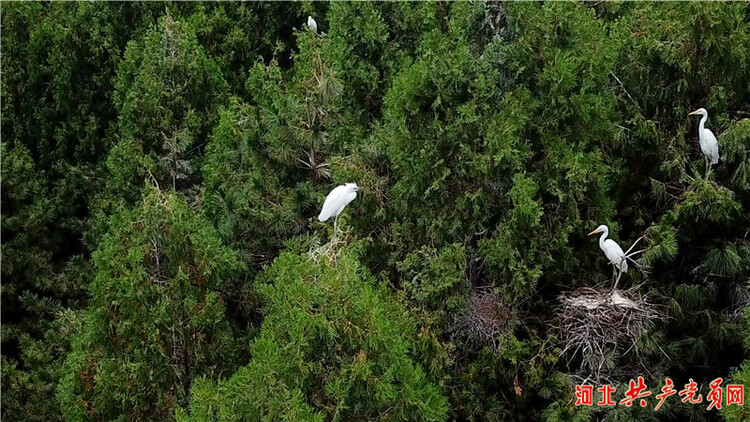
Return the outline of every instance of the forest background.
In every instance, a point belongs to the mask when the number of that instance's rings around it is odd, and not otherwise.
[[[655,392],[645,406],[574,406],[574,386],[591,376],[587,362],[566,350],[559,295],[586,287],[608,289],[611,269],[589,232],[604,223],[623,247],[644,234],[643,271],[631,270],[620,283],[658,314],[627,345],[613,344],[602,351],[597,384],[612,382],[621,398],[629,380],[641,375],[652,392],[671,377],[678,389],[694,378],[705,398],[711,380],[750,385],[750,22],[749,3],[565,2],[523,3],[447,2],[323,3],[2,2],[2,418],[7,421],[102,420],[476,420],[750,420],[750,406],[724,406],[720,412],[672,397],[655,413]],[[327,192],[345,181],[364,187],[339,219],[339,234],[316,218]],[[710,112],[707,126],[717,134],[721,160],[707,177],[697,139],[697,120],[687,113],[702,106]],[[308,14],[317,21],[317,34],[305,25]]]

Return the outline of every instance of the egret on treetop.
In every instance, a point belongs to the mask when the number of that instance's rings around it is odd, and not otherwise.
[[[308,16],[307,23],[308,28],[312,30],[313,32],[317,33],[317,24],[315,20],[310,16]]]
[[[617,283],[619,282],[620,276],[628,271],[627,258],[632,260],[631,256],[644,251],[645,249],[628,254],[643,237],[639,238],[631,247],[627,252],[623,252],[622,248],[614,241],[610,239],[607,239],[609,232],[607,225],[600,225],[598,228],[588,234],[590,236],[599,233],[603,233],[599,240],[599,245],[601,249],[610,262],[614,266],[613,277],[613,282],[612,293],[614,293]]]
[[[332,217],[334,217],[334,237],[337,230],[337,218],[347,205],[355,199],[360,188],[354,183],[346,183],[335,188],[328,194],[324,202],[319,218],[320,221],[326,221]]]
[[[717,164],[719,160],[719,153],[717,140],[716,138],[710,129],[705,128],[705,123],[708,117],[708,112],[704,108],[700,108],[688,114],[691,115],[702,115],[699,126],[699,141],[700,147],[706,159],[706,174],[707,176],[711,165]]]

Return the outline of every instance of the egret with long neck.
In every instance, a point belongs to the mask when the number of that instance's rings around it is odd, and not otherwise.
[[[628,271],[627,256],[620,246],[614,241],[610,239],[607,239],[609,232],[607,225],[601,225],[596,229],[588,234],[590,236],[598,233],[602,233],[599,239],[599,245],[601,249],[610,262],[614,266],[613,277],[613,283],[612,292],[614,292],[621,275]]]
[[[705,128],[705,124],[707,120],[708,116],[706,109],[700,108],[688,114],[690,115],[701,115],[702,117],[699,124],[699,129],[698,133],[699,137],[699,143],[701,150],[705,157],[706,163],[706,175],[707,177],[711,166],[717,164],[719,160],[719,154],[718,143],[716,138],[710,129]]]

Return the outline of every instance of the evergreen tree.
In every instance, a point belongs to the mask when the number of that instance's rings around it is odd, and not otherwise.
[[[2,145],[2,418],[10,420],[132,419],[137,420],[353,420],[370,419],[542,420],[747,419],[745,407],[726,406],[719,412],[669,399],[657,414],[652,406],[581,407],[569,400],[581,373],[559,328],[561,296],[607,285],[612,270],[588,232],[603,222],[623,248],[643,234],[642,271],[632,267],[619,284],[644,296],[664,317],[641,333],[632,348],[608,352],[599,370],[623,393],[629,377],[645,376],[650,392],[670,376],[678,387],[692,378],[703,388],[719,376],[727,383],[749,383],[747,343],[750,291],[750,10],[745,3],[565,2],[205,3],[3,2],[2,7]],[[364,188],[340,218],[338,237],[315,218],[327,192],[348,181]],[[717,134],[721,159],[706,176],[697,137],[697,121],[686,114],[700,106],[709,110],[708,126]],[[305,26],[308,14],[318,22],[317,34]]]
[[[287,238],[308,231],[310,218],[317,214],[325,194],[332,186],[332,159],[343,154],[357,142],[361,128],[342,105],[342,83],[327,66],[320,51],[321,38],[311,31],[298,32],[299,52],[294,55],[295,64],[290,72],[284,72],[275,60],[268,65],[258,62],[251,69],[247,84],[252,99],[246,102],[236,98],[220,114],[220,120],[209,141],[203,168],[205,183],[204,208],[226,239],[241,250],[245,261],[257,267],[273,260]]]
[[[65,265],[52,254],[60,250],[63,239],[54,232],[55,220],[61,216],[59,204],[49,198],[46,182],[46,174],[37,170],[24,144],[7,145],[4,141],[0,146],[2,161],[2,303],[3,317],[2,338],[3,343],[2,372],[3,417],[18,420],[42,420],[59,419],[59,411],[54,395],[63,359],[68,349],[69,336],[77,324],[76,317],[64,307],[77,307],[77,301],[83,294],[81,290],[88,274],[86,261],[80,256],[71,258]]]
[[[54,393],[70,336],[77,323],[73,313],[65,308],[77,309],[84,298],[90,274],[89,247],[83,239],[91,196],[86,194],[97,190],[97,171],[110,142],[109,127],[116,118],[111,96],[116,65],[126,43],[151,15],[152,8],[124,4],[103,6],[90,3],[16,3],[2,5],[2,186],[2,234],[3,408],[3,416],[10,420],[53,420],[61,417]]]
[[[199,180],[194,160],[200,156],[207,136],[217,117],[216,111],[223,101],[227,87],[218,67],[198,43],[195,31],[190,25],[167,15],[159,19],[158,26],[151,29],[143,39],[130,42],[118,71],[114,99],[119,115],[119,140],[109,154],[107,161],[108,174],[105,201],[123,201],[127,204],[132,203],[138,198],[143,178],[150,172],[162,186],[177,190],[187,190]]]
[[[242,268],[233,251],[222,244],[216,232],[207,221],[188,206],[183,198],[150,185],[145,192],[142,204],[132,211],[122,210],[111,217],[109,229],[93,257],[96,275],[90,287],[91,300],[83,316],[81,332],[74,338],[57,394],[65,418],[75,420],[116,419],[122,417],[139,420],[170,420],[175,406],[185,405],[193,378],[225,376],[231,374],[237,362],[238,346],[243,337],[234,335],[226,317],[223,293],[231,288]]]
[[[177,419],[183,421],[229,420],[238,421],[273,420],[362,420],[375,418],[383,420],[445,420],[448,403],[410,355],[416,343],[417,328],[407,313],[393,298],[385,285],[377,283],[358,260],[362,245],[352,244],[317,261],[306,252],[311,242],[303,238],[290,241],[289,250],[281,254],[255,282],[264,299],[265,318],[260,332],[251,345],[252,361],[224,382],[202,380],[193,387],[190,409],[178,411]]]
[[[279,64],[284,70],[293,65],[290,56],[295,45],[295,29],[302,29],[302,17],[312,14],[319,18],[323,17],[327,4],[323,2],[308,3],[252,2],[234,3],[216,2],[214,3],[192,3],[181,5],[180,13],[195,27],[198,41],[217,64],[234,95],[246,96],[245,84],[249,72],[257,61],[270,62],[274,57],[278,58]]]
[[[415,55],[420,35],[438,25],[438,17],[435,12],[436,4],[427,2],[365,2],[359,3],[333,2],[327,15],[330,25],[330,30],[326,37],[324,47],[324,54],[347,88],[346,101],[367,112],[370,117],[380,117],[384,93],[393,75]]]

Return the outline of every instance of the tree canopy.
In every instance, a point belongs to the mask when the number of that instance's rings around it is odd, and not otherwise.
[[[2,98],[2,417],[11,420],[123,420],[236,421],[704,419],[748,420],[748,406],[725,405],[718,411],[672,397],[655,413],[656,393],[670,377],[678,390],[693,378],[706,398],[711,381],[750,385],[750,10],[740,2],[466,2],[2,2]],[[575,406],[575,385],[591,381],[585,361],[567,348],[562,301],[586,289],[606,290],[613,270],[588,232],[604,223],[624,250],[642,235],[644,251],[619,285],[648,305],[654,317],[625,348],[618,343],[602,352],[596,383],[612,383],[621,399],[630,380],[642,375],[651,392],[647,406]],[[328,191],[350,181],[363,188],[334,225],[316,219]],[[698,120],[687,113],[702,107],[709,111],[707,126],[717,135],[721,160],[708,173],[698,142]],[[317,20],[317,33],[306,27],[307,15]]]

